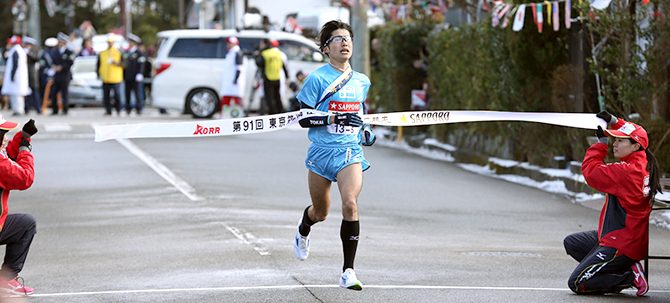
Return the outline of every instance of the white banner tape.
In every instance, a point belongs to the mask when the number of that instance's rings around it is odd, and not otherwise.
[[[114,125],[95,125],[95,141],[99,142],[113,139],[128,138],[157,138],[222,136],[260,133],[281,130],[292,124],[297,122],[300,118],[311,115],[327,115],[323,112],[303,110],[272,115],[242,118],[163,123],[145,123]],[[542,113],[520,112],[476,111],[418,111],[414,112],[401,112],[363,115],[363,121],[372,125],[393,126],[415,126],[439,124],[467,122],[498,121],[520,121],[533,122],[588,129],[596,129],[598,125],[605,128],[606,124],[594,114],[582,113]]]

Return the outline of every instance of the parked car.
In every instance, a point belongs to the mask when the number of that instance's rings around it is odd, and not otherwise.
[[[301,71],[306,74],[323,65],[326,59],[317,47],[315,42],[300,35],[283,32],[252,30],[237,31],[233,30],[174,30],[158,32],[159,46],[154,63],[154,76],[152,86],[152,103],[153,107],[178,110],[187,114],[191,114],[196,118],[210,117],[219,110],[219,105],[223,63],[227,50],[226,37],[235,36],[240,40],[240,47],[245,56],[244,70],[245,74],[242,88],[244,93],[242,106],[251,111],[258,110],[261,106],[255,78],[257,68],[254,62],[253,53],[257,51],[261,40],[267,38],[279,41],[279,47],[287,56],[287,67],[290,74],[289,81],[294,80],[296,72]],[[286,93],[285,85],[283,85],[282,100],[284,107],[288,108],[289,99]]]
[[[69,85],[69,106],[102,106],[102,82],[97,76],[96,66],[97,56],[90,56],[88,57],[78,57],[75,59],[71,69],[72,75],[72,79]]]

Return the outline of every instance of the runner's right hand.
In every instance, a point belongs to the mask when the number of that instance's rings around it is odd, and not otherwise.
[[[359,115],[355,113],[341,113],[334,116],[334,124],[338,125],[359,127],[363,125],[363,121]]]

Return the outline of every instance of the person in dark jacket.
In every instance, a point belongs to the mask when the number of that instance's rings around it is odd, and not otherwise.
[[[564,246],[567,253],[579,262],[568,281],[569,289],[578,294],[594,294],[617,293],[626,288],[633,287],[637,288],[636,296],[644,296],[649,289],[640,260],[646,259],[648,252],[648,230],[649,218],[655,194],[661,191],[658,168],[655,157],[648,149],[649,141],[646,131],[638,125],[613,116],[609,112],[604,111],[596,115],[609,124],[609,129],[604,130],[599,126],[596,134],[599,141],[588,148],[582,164],[583,175],[589,186],[606,194],[605,202],[601,211],[598,230],[575,233],[564,238]],[[613,153],[618,162],[606,164],[604,160],[608,151],[608,136],[614,138]]]
[[[22,270],[36,230],[36,221],[30,214],[9,214],[9,191],[14,190],[25,190],[32,186],[34,179],[34,159],[32,153],[31,139],[37,132],[34,120],[30,119],[23,127],[21,131],[16,133],[10,141],[7,136],[7,132],[17,127],[17,123],[5,120],[0,115],[0,142],[2,142],[0,149],[0,201],[1,205],[0,220],[0,245],[6,245],[4,261],[0,269],[0,288],[3,294],[11,296],[33,294],[33,289],[24,285],[23,280],[18,275]]]
[[[55,72],[53,85],[50,94],[52,109],[51,115],[57,115],[59,111],[58,106],[57,95],[60,91],[61,97],[63,109],[63,114],[67,116],[68,110],[68,89],[71,78],[71,69],[76,55],[71,50],[67,48],[67,44],[69,41],[69,37],[63,33],[58,33],[57,37],[58,41],[58,46],[51,52],[52,63],[52,67]]]
[[[50,101],[50,91],[53,84],[53,79],[55,72],[52,67],[53,61],[52,56],[54,52],[54,48],[58,45],[58,40],[54,37],[50,37],[45,39],[44,46],[46,47],[42,50],[39,62],[39,67],[38,71],[39,79],[39,95],[43,97],[40,101],[42,108],[42,112],[46,111],[46,107]]]
[[[37,48],[37,41],[31,37],[25,36],[23,39],[23,46],[26,53],[28,68],[28,72],[30,95],[26,96],[25,105],[25,112],[27,113],[33,108],[39,115],[41,112],[41,96],[38,89],[38,76],[36,66],[40,59],[39,52]]]
[[[135,100],[134,107],[138,115],[140,115],[144,104],[143,87],[144,69],[146,60],[146,56],[140,49],[141,39],[137,36],[133,34],[128,34],[129,49],[124,55],[124,71],[125,93],[125,110],[129,116],[133,107],[131,101],[131,93],[134,93]]]

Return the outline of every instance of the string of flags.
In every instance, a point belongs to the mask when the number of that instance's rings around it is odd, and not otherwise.
[[[570,30],[572,19],[571,15],[573,0],[560,0],[531,3],[516,5],[504,2],[504,0],[494,0],[493,4],[491,23],[493,27],[507,28],[511,23],[513,31],[518,32],[522,30],[525,24],[526,10],[530,7],[534,23],[539,33],[543,32],[545,23],[555,31],[559,31],[561,23],[560,20],[560,10],[562,5],[563,11],[564,27]],[[598,10],[606,9],[610,4],[612,0],[588,0],[592,8]],[[650,0],[642,0],[643,5],[647,5]],[[575,0],[579,2],[585,0]]]

